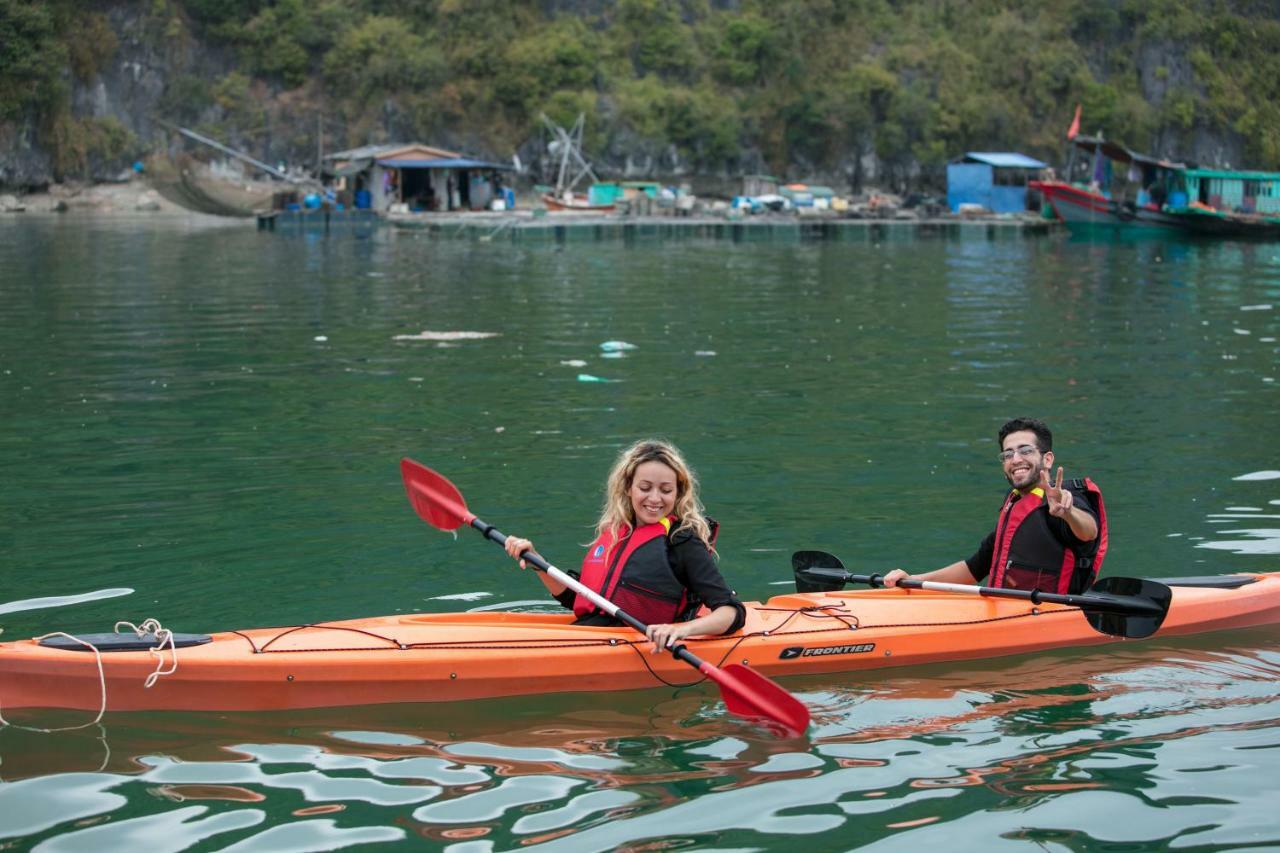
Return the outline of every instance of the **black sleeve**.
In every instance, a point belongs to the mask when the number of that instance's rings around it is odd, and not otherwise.
[[[725,605],[733,606],[737,612],[734,621],[724,633],[728,634],[739,630],[745,622],[745,607],[726,583],[711,553],[702,541],[694,535],[671,543],[671,552],[678,574],[696,599],[712,610]]]
[[[994,529],[982,542],[975,553],[965,561],[968,569],[975,581],[982,581],[989,573],[992,559],[994,555],[996,531]]]
[[[1076,551],[1083,556],[1088,557],[1095,553],[1099,542],[1097,537],[1089,542],[1084,542],[1077,537],[1064,519],[1049,515],[1049,522],[1053,534],[1058,538],[1060,542]],[[1070,489],[1073,495],[1073,506],[1087,512],[1101,528],[1096,511],[1084,490]]]
[[[563,607],[572,610],[575,604],[577,594],[571,587],[566,589],[553,596]]]

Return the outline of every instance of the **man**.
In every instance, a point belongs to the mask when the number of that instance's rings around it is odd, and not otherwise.
[[[1005,423],[999,431],[1000,459],[1005,477],[1013,488],[1000,510],[995,528],[970,558],[918,576],[919,580],[967,584],[987,578],[990,586],[1058,593],[1079,593],[1088,588],[1096,577],[1107,547],[1107,528],[1101,493],[1088,478],[1063,485],[1063,469],[1059,466],[1054,483],[1049,479],[1053,462],[1052,433],[1044,423],[1034,418],[1016,418]],[[883,582],[890,587],[909,574],[900,568],[887,573]]]

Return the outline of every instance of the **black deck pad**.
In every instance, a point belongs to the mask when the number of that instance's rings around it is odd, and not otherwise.
[[[1155,579],[1168,586],[1181,587],[1206,587],[1211,588],[1234,589],[1256,582],[1257,578],[1246,575],[1228,575],[1226,576],[1211,576]]]
[[[101,652],[134,651],[145,651],[156,647],[158,643],[155,634],[144,634],[140,636],[132,632],[124,633],[97,633],[76,635],[79,639],[91,644]],[[64,636],[53,636],[42,639],[39,644],[48,647],[67,650],[90,652],[90,648],[82,643]],[[173,638],[175,647],[180,648],[204,644],[211,641],[211,636],[203,634],[186,634],[174,633]]]

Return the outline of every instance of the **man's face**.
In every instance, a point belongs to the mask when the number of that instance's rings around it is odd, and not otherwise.
[[[1024,490],[1035,487],[1040,479],[1041,471],[1047,470],[1052,466],[1053,458],[1052,450],[1041,454],[1038,448],[1036,436],[1033,431],[1025,430],[1011,433],[1005,437],[1002,445],[1001,462],[1004,474],[1014,488]]]

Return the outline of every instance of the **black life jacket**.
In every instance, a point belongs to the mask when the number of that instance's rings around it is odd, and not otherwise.
[[[659,522],[641,526],[633,531],[627,525],[618,531],[606,531],[589,547],[581,568],[581,582],[645,624],[664,624],[686,620],[696,609],[685,584],[677,575],[671,563],[669,535],[678,520],[665,516]],[[590,600],[579,594],[575,598],[573,610],[580,619],[598,612]],[[713,526],[713,541],[717,528]]]
[[[1108,530],[1104,503],[1099,487],[1087,478],[1073,480],[1063,486],[1076,494],[1086,496],[1097,515],[1098,535],[1096,539],[1081,546],[1065,546],[1048,529],[1048,512],[1034,514],[1045,504],[1043,491],[1037,487],[1024,495],[1015,489],[1006,499],[998,516],[995,543],[989,577],[991,586],[1028,590],[1033,589],[1060,594],[1079,593],[1090,587],[1098,575],[1108,546]]]

